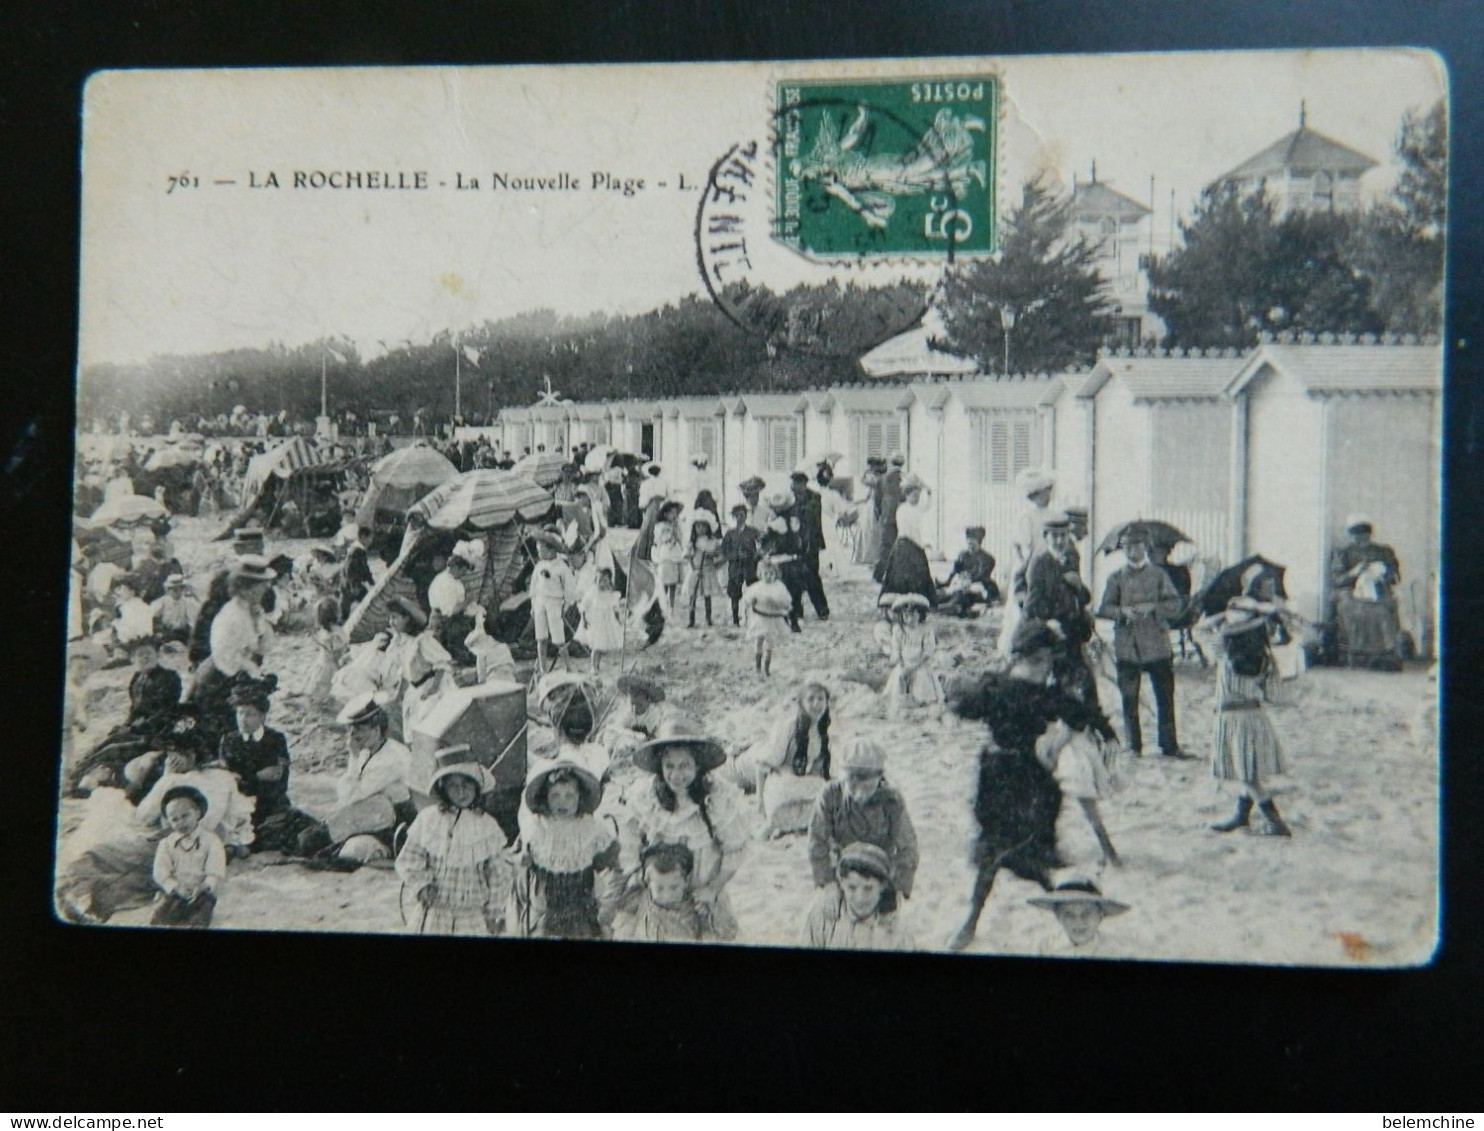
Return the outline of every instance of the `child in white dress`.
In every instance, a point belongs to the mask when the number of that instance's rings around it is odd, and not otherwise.
[[[744,589],[740,602],[744,620],[746,638],[755,641],[755,669],[766,676],[770,675],[775,639],[789,635],[789,616],[792,605],[790,594],[781,580],[780,568],[775,559],[764,559],[759,568],[759,580]]]
[[[595,585],[584,594],[578,605],[582,621],[578,635],[579,639],[590,651],[590,671],[596,675],[600,672],[602,655],[622,652],[624,644],[624,627],[622,597],[615,589],[612,569],[602,568],[597,571]]]

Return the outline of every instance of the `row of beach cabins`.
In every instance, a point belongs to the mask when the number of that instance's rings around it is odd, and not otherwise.
[[[843,472],[857,477],[868,456],[905,453],[908,468],[932,488],[935,550],[952,558],[968,525],[984,525],[1001,575],[1009,570],[1011,521],[1023,504],[1013,486],[1019,470],[1041,466],[1055,473],[1055,505],[1087,508],[1092,536],[1089,551],[1114,524],[1137,517],[1170,521],[1225,564],[1255,552],[1288,566],[1287,589],[1298,613],[1322,620],[1327,597],[1327,561],[1349,514],[1364,513],[1401,559],[1400,616],[1421,652],[1433,654],[1436,644],[1440,502],[1442,353],[1440,345],[1353,340],[1265,343],[1249,351],[1106,352],[1089,371],[1005,378],[963,372],[966,363],[933,351],[920,330],[886,343],[862,362],[875,381],[803,392],[507,407],[490,427],[459,429],[460,436],[484,434],[505,450],[564,450],[584,442],[648,454],[662,465],[670,488],[687,499],[704,486],[729,506],[739,482],[755,474],[779,486],[800,462],[832,452],[844,454]],[[1096,592],[1115,561],[1089,552],[1086,567]]]

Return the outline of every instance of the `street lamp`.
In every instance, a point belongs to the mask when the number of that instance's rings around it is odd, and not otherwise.
[[[1017,318],[1017,313],[1015,309],[1007,305],[1001,305],[998,309],[999,316],[1003,334],[1004,358],[1003,363],[1003,372],[1007,377],[1010,372],[1010,333],[1014,326]]]

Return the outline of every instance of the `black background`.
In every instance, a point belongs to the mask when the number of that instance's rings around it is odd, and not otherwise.
[[[3,329],[0,345],[0,657],[0,851],[5,905],[0,915],[0,1103],[16,1111],[342,1109],[799,1105],[844,1111],[887,1105],[1011,1108],[1444,1109],[1479,1105],[1480,1022],[1478,630],[1471,622],[1481,588],[1478,492],[1480,244],[1480,16],[1473,0],[1215,4],[1048,0],[739,4],[718,3],[324,3],[119,0],[106,5],[9,6],[0,43]],[[76,322],[81,87],[96,68],[696,60],[1370,45],[1428,45],[1447,59],[1454,84],[1447,419],[1445,942],[1432,968],[1405,972],[1313,971],[630,947],[63,929],[50,916]],[[1241,91],[1211,89],[1206,98],[1241,98]]]

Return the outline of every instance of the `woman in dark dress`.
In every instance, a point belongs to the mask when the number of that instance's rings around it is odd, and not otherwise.
[[[1056,823],[1063,795],[1053,772],[1055,752],[1039,740],[1058,722],[1066,724],[1062,732],[1100,730],[1108,724],[1100,710],[1046,684],[1056,656],[1057,637],[1043,622],[1022,622],[1012,645],[1012,666],[1005,674],[987,674],[951,692],[950,705],[959,717],[985,722],[993,740],[981,747],[974,813],[979,826],[972,857],[977,873],[967,920],[949,943],[951,950],[963,950],[974,938],[978,921],[1000,868],[1052,890],[1051,871],[1060,864],[1056,849]]]

